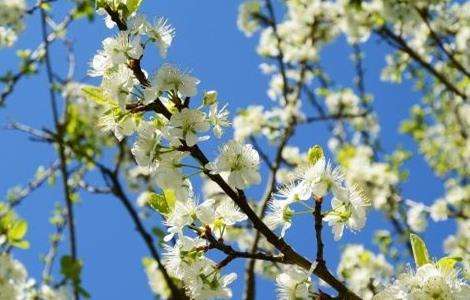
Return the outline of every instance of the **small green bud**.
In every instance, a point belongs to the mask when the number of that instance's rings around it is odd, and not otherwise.
[[[307,159],[310,164],[314,164],[324,156],[324,154],[323,150],[320,145],[315,145],[308,150]]]
[[[217,101],[217,92],[213,90],[211,91],[206,91],[203,97],[203,104],[207,106],[215,104]]]

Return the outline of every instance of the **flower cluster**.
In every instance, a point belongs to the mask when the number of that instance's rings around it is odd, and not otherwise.
[[[317,264],[313,263],[309,270],[303,270],[296,266],[290,266],[285,268],[285,270],[276,277],[276,281],[278,292],[278,299],[282,300],[301,299],[308,299],[312,297],[313,293],[313,285],[311,279],[311,275]]]
[[[224,268],[236,259],[247,259],[248,282],[254,282],[255,272],[276,281],[278,299],[323,298],[323,290],[315,291],[311,276],[315,274],[336,290],[342,298],[387,299],[465,299],[470,290],[455,265],[460,262],[464,265],[463,276],[469,278],[469,174],[470,157],[469,86],[470,4],[459,1],[325,0],[246,1],[240,5],[237,25],[246,36],[260,35],[256,50],[264,61],[259,65],[260,72],[268,76],[267,106],[253,105],[240,109],[232,121],[226,104],[221,104],[216,90],[201,92],[201,82],[189,71],[166,60],[176,31],[164,17],[150,21],[138,12],[142,0],[94,0],[97,13],[103,16],[107,27],[119,32],[104,39],[90,63],[88,75],[101,81],[95,86],[76,83],[51,71],[49,41],[65,37],[66,25],[81,15],[91,16],[91,1],[79,1],[63,23],[55,23],[49,10],[52,4],[43,0],[28,10],[24,0],[0,0],[0,47],[11,46],[24,28],[23,15],[41,11],[44,36],[36,51],[24,50],[17,52],[22,61],[20,73],[1,76],[6,86],[1,96],[8,95],[21,76],[36,73],[36,64],[46,63],[52,93],[61,93],[65,101],[63,118],[54,115],[56,130],[22,129],[40,140],[58,146],[68,210],[57,209],[50,222],[59,230],[52,242],[60,241],[61,231],[68,225],[73,239],[73,206],[82,190],[115,195],[124,204],[153,255],[142,260],[151,290],[161,298],[180,298],[182,291],[191,299],[232,298],[231,286],[238,276]],[[381,80],[398,83],[411,78],[423,96],[423,102],[413,107],[409,119],[402,123],[401,130],[413,138],[433,171],[444,179],[446,191],[432,203],[404,200],[400,185],[407,177],[402,167],[411,154],[399,148],[386,155],[379,139],[380,128],[372,97],[366,90],[362,45],[374,37],[386,42],[394,51],[386,56]],[[26,223],[11,211],[38,183],[54,177],[59,166],[47,171],[40,169],[34,181],[25,188],[18,186],[8,192],[6,205],[0,204],[0,299],[69,299],[67,287],[55,287],[46,274],[42,286],[29,277],[26,270],[10,253],[11,247],[28,248]],[[376,236],[382,254],[377,255],[358,244],[346,245],[337,268],[337,278],[330,271],[328,257],[323,253],[322,230],[324,224],[329,225],[335,242],[343,237],[345,229],[355,232],[364,228],[370,207],[381,211],[400,237],[395,241],[387,230],[379,230]],[[454,218],[458,230],[443,242],[449,256],[432,262],[422,239],[410,234],[410,254],[415,258],[416,270],[409,269],[392,281],[395,272],[384,256],[402,263],[396,243],[405,241],[410,232],[425,232],[429,221],[440,222]],[[338,85],[331,79],[320,61],[327,46],[343,38],[351,48],[355,87]],[[300,214],[313,218],[317,250],[316,262],[310,263],[284,239]],[[304,138],[302,126],[324,122],[331,135],[327,143],[333,157],[330,162],[319,145],[304,152],[293,144],[294,138]],[[63,282],[71,285],[75,294],[88,295],[81,285],[81,263],[75,256],[72,239],[72,254],[61,259]],[[261,163],[270,173],[263,199],[248,189],[263,182]],[[153,233],[161,239],[155,244],[142,221],[156,216],[163,226],[154,228]],[[153,47],[159,65],[150,71],[146,70],[144,56],[149,47]],[[88,184],[84,176],[91,170],[101,173],[105,187]],[[204,154],[213,138],[223,139],[213,160]],[[110,147],[117,148],[115,163],[112,168],[101,162]],[[127,190],[137,193],[138,211],[128,202]],[[225,130],[233,124],[233,136],[224,137]],[[277,5],[284,5],[283,16],[276,12]],[[265,145],[276,147],[276,151],[265,150]],[[160,245],[163,250],[161,261],[157,252]],[[202,193],[196,191],[202,179]]]
[[[455,257],[444,257],[435,262],[431,261],[428,251],[424,242],[417,236],[411,233],[410,239],[414,260],[417,267],[415,271],[410,268],[405,272],[399,275],[397,279],[387,286],[381,291],[375,295],[373,299],[465,299],[470,291],[470,287],[466,281],[462,280],[459,276],[460,275],[456,264],[460,259]]]
[[[298,203],[306,205],[302,202],[312,199],[315,201],[323,201],[327,194],[331,192],[333,196],[331,203],[331,210],[326,213],[323,219],[331,226],[333,231],[335,240],[339,240],[342,236],[345,227],[355,230],[359,230],[363,228],[365,224],[367,207],[371,205],[363,196],[360,190],[344,181],[342,171],[338,168],[334,168],[325,158],[322,150],[318,145],[309,150],[307,162],[299,167],[292,182],[286,185],[281,188],[276,199],[273,199],[270,205],[270,211],[266,217],[266,224],[272,228],[281,227],[281,236],[284,236],[287,229],[291,226],[293,218],[298,212],[293,209],[293,205]],[[308,211],[313,212],[312,207]]]
[[[464,282],[458,279],[457,275],[453,269],[449,269],[445,267],[430,263],[417,267],[416,273],[410,270],[406,273],[400,275],[394,283],[373,297],[376,299],[459,299],[465,299],[470,291],[470,287]]]
[[[15,259],[10,255],[6,253],[0,253],[0,289],[1,293],[0,295],[2,299],[10,299],[27,300],[31,299],[50,300],[64,300],[69,299],[67,291],[64,287],[56,289],[48,285],[43,284],[38,286],[35,282],[35,280],[28,277],[28,273],[22,263]]]
[[[349,287],[358,295],[364,299],[372,299],[374,293],[378,290],[385,284],[389,277],[393,275],[393,267],[387,262],[382,254],[376,255],[372,252],[365,249],[362,245],[352,244],[348,244],[344,249],[339,263],[337,268],[337,272],[340,278],[346,281]]]
[[[26,8],[26,4],[24,0],[2,0],[0,3],[0,48],[6,47],[10,47],[14,44],[18,37],[18,36],[24,29],[23,17],[25,13]]]
[[[355,147],[351,145],[345,145],[338,153],[338,159],[343,169],[346,179],[353,184],[364,188],[367,198],[371,200],[375,208],[383,208],[387,206],[390,198],[394,195],[393,187],[399,183],[399,173],[387,163],[374,161],[374,153],[371,147],[364,145]]]

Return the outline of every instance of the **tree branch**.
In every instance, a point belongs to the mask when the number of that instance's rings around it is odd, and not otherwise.
[[[467,100],[466,94],[460,90],[452,83],[446,78],[446,76],[437,71],[433,66],[422,58],[415,50],[411,48],[403,38],[393,33],[390,29],[384,26],[376,31],[380,36],[393,42],[392,44],[401,51],[407,54],[425,69],[430,73],[439,81],[450,91],[460,96],[465,100]]]
[[[323,253],[324,251],[324,245],[322,239],[322,234],[321,236],[323,225],[323,218],[321,210],[323,199],[322,197],[315,199],[315,208],[313,214],[315,222],[314,226],[316,235],[317,246],[316,261],[320,264],[325,264]]]
[[[110,181],[112,185],[111,188],[112,192],[120,201],[126,209],[132,220],[133,221],[137,231],[144,241],[151,254],[153,258],[157,263],[158,267],[162,274],[168,286],[172,293],[172,299],[176,300],[183,299],[188,299],[184,292],[177,287],[172,279],[161,261],[160,256],[154,244],[152,236],[148,233],[143,224],[137,212],[133,206],[132,206],[131,202],[125,193],[119,180],[116,174],[115,174],[110,170],[103,167],[99,167],[103,173]]]
[[[443,43],[437,34],[433,29],[428,18],[428,15],[426,11],[417,7],[415,7],[416,10],[428,29],[432,38],[435,42],[436,44],[445,54],[454,66],[460,71],[468,77],[470,77],[470,72],[468,72],[464,66],[455,58],[455,56],[446,49]]]
[[[244,193],[242,190],[234,191],[219,174],[213,174],[205,168],[209,161],[198,145],[188,147],[184,141],[181,141],[182,145],[180,150],[189,152],[191,156],[199,162],[203,169],[204,174],[214,182],[235,202],[242,212],[246,214],[253,224],[254,228],[259,231],[265,236],[267,240],[283,254],[286,262],[295,264],[305,269],[309,269],[311,264],[308,260],[293,250],[291,246],[286,243],[282,238],[277,237],[257,215],[250,206]],[[349,297],[352,299],[360,299],[341,282],[337,279],[324,267],[318,266],[313,272],[325,281],[338,291],[341,296]],[[158,113],[170,120],[172,114],[163,104],[158,97],[152,104],[152,108]],[[142,85],[146,86],[146,81],[136,75],[141,72],[139,64],[132,70]],[[282,152],[277,155],[281,156]]]
[[[60,160],[60,167],[62,175],[62,180],[66,205],[67,220],[69,231],[69,239],[70,253],[73,260],[77,260],[77,246],[75,225],[73,207],[70,188],[68,184],[69,174],[68,174],[64,143],[63,141],[65,124],[60,123],[56,97],[54,89],[53,74],[49,50],[49,45],[46,21],[46,11],[41,7],[41,25],[45,54],[44,53],[47,76],[49,84],[49,91],[54,123],[57,133],[58,152]],[[79,292],[76,285],[73,285],[73,298],[77,300],[79,299]]]

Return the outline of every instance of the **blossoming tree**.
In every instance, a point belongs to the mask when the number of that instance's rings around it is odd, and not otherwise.
[[[164,16],[145,16],[138,11],[143,0],[76,0],[62,20],[54,19],[53,11],[62,1],[42,0],[29,5],[23,0],[0,0],[0,47],[13,47],[27,24],[28,15],[39,15],[42,41],[35,49],[17,50],[21,68],[3,73],[0,103],[6,106],[18,82],[45,69],[54,127],[33,128],[21,122],[9,122],[7,127],[27,134],[34,140],[50,144],[58,159],[48,167],[41,167],[27,187],[14,187],[0,204],[0,299],[75,299],[91,297],[84,285],[74,213],[79,197],[90,193],[110,195],[120,201],[150,253],[141,260],[152,292],[164,299],[208,299],[232,297],[231,283],[237,280],[245,282],[244,299],[256,299],[256,277],[262,276],[275,282],[279,299],[466,299],[470,296],[469,279],[470,149],[469,135],[470,53],[470,2],[441,0],[258,0],[241,3],[237,25],[247,37],[260,33],[256,51],[262,58],[261,71],[269,77],[268,100],[233,113],[215,90],[199,91],[199,79],[165,60],[176,31]],[[407,178],[402,164],[412,155],[401,148],[386,154],[380,145],[380,128],[373,104],[373,96],[365,91],[362,45],[373,37],[387,43],[394,51],[386,55],[381,80],[393,82],[412,81],[422,96],[400,128],[417,142],[420,153],[445,184],[446,193],[430,205],[416,200],[404,200],[399,185]],[[49,252],[45,255],[43,277],[32,279],[23,264],[14,258],[16,250],[29,248],[27,237],[28,223],[14,211],[35,189],[59,176],[64,202],[57,205],[50,222],[56,227]],[[73,76],[74,59],[66,28],[77,19],[96,16],[109,27],[109,34],[90,61],[88,76],[96,78],[94,85],[84,83]],[[357,242],[345,246],[336,269],[329,268],[322,237],[331,234],[337,243],[346,231],[359,231],[366,226],[369,212],[375,211],[390,223],[391,232],[377,227],[373,238],[379,249],[376,253]],[[352,49],[356,78],[352,86],[337,86],[321,65],[322,49],[343,36]],[[440,222],[449,219],[457,224],[455,232],[443,242],[447,256],[440,258],[430,255],[425,243],[417,234],[425,231],[429,221]],[[326,122],[330,136],[326,147],[313,144],[302,150],[291,141],[299,127]],[[292,226],[307,226],[298,219],[300,214],[307,214],[311,221],[312,253],[301,253],[286,239]],[[68,73],[63,77],[54,71],[50,46],[62,42],[68,54]],[[235,260],[246,260],[246,269],[229,273],[226,269]],[[160,55],[160,65],[143,65],[145,55]],[[56,259],[60,243],[68,241],[68,254]],[[204,151],[206,143],[218,143],[218,155]],[[264,195],[254,195],[249,188],[264,184]],[[152,232],[146,227],[149,220],[159,224]],[[90,180],[90,174],[100,174],[103,182]],[[60,275],[51,271],[58,260]]]

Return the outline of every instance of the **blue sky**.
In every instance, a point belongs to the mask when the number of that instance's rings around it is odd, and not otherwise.
[[[266,92],[268,78],[260,73],[258,66],[261,60],[255,53],[257,38],[248,39],[235,27],[239,1],[220,1],[210,0],[198,1],[170,0],[151,1],[146,0],[142,8],[149,18],[166,16],[176,29],[176,37],[169,51],[168,61],[176,64],[185,70],[189,70],[202,81],[199,91],[215,89],[219,92],[219,98],[228,102],[232,112],[244,106],[269,102]],[[81,203],[76,206],[78,251],[85,264],[83,277],[84,285],[94,299],[152,299],[141,264],[141,258],[148,254],[123,207],[114,198],[84,194]],[[380,71],[384,64],[384,54],[389,50],[385,44],[373,39],[365,45],[366,90],[375,96],[374,107],[378,114],[382,128],[381,139],[384,149],[389,151],[400,144],[417,155],[417,149],[409,137],[399,134],[397,130],[400,121],[407,116],[409,108],[420,96],[413,92],[412,84],[393,85],[379,81]],[[55,153],[49,145],[30,142],[26,136],[12,131],[0,130],[0,197],[6,194],[7,189],[17,184],[25,184],[33,176],[38,165],[48,165],[55,159]],[[29,221],[30,229],[27,236],[32,245],[29,251],[16,251],[15,256],[25,263],[33,277],[40,278],[42,266],[38,256],[48,250],[48,236],[54,228],[47,221],[55,202],[63,202],[61,185],[41,189],[33,193],[18,209],[18,213]],[[45,74],[41,71],[38,76],[22,81],[15,92],[8,100],[6,108],[0,109],[0,122],[2,126],[13,119],[35,127],[52,126]],[[99,47],[102,39],[112,34],[98,17],[93,24],[81,19],[72,26],[68,36],[75,42],[74,48],[77,60],[76,79],[84,79],[88,62]],[[410,171],[410,178],[403,186],[404,197],[429,203],[441,195],[443,191],[441,180],[435,177],[421,157],[415,156],[405,165]],[[337,85],[353,86],[354,69],[349,57],[352,49],[341,39],[323,50],[322,63]],[[324,232],[328,265],[336,266],[341,247],[348,243],[363,243],[375,250],[370,241],[374,230],[387,227],[380,214],[374,213],[369,216],[367,227],[360,234],[347,233],[340,242],[334,242],[328,228]],[[315,250],[311,222],[311,218],[300,218],[289,233],[287,238],[299,252],[309,257],[314,255]],[[327,135],[325,125],[315,124],[299,131],[292,141],[303,149],[315,144],[326,145]],[[447,223],[443,226],[431,225],[424,235],[434,256],[442,255],[442,239],[453,228],[453,224]],[[18,48],[33,47],[39,43],[40,39],[38,14],[28,18],[28,28],[17,44]],[[162,62],[156,50],[152,48],[147,51],[143,66],[152,73]],[[16,68],[17,63],[11,50],[3,50],[0,54],[0,72],[10,68]],[[59,47],[53,46],[53,67],[60,72],[64,71],[65,58]],[[258,296],[269,299],[274,295],[273,285],[265,280],[259,280]],[[208,142],[203,146],[210,158],[216,155],[216,143]],[[239,279],[233,287],[235,300],[241,297],[243,280]],[[236,261],[230,269],[243,270],[243,261]],[[264,189],[260,186],[249,191],[255,197]],[[96,82],[86,77],[88,83]],[[61,251],[68,249],[64,243]]]

